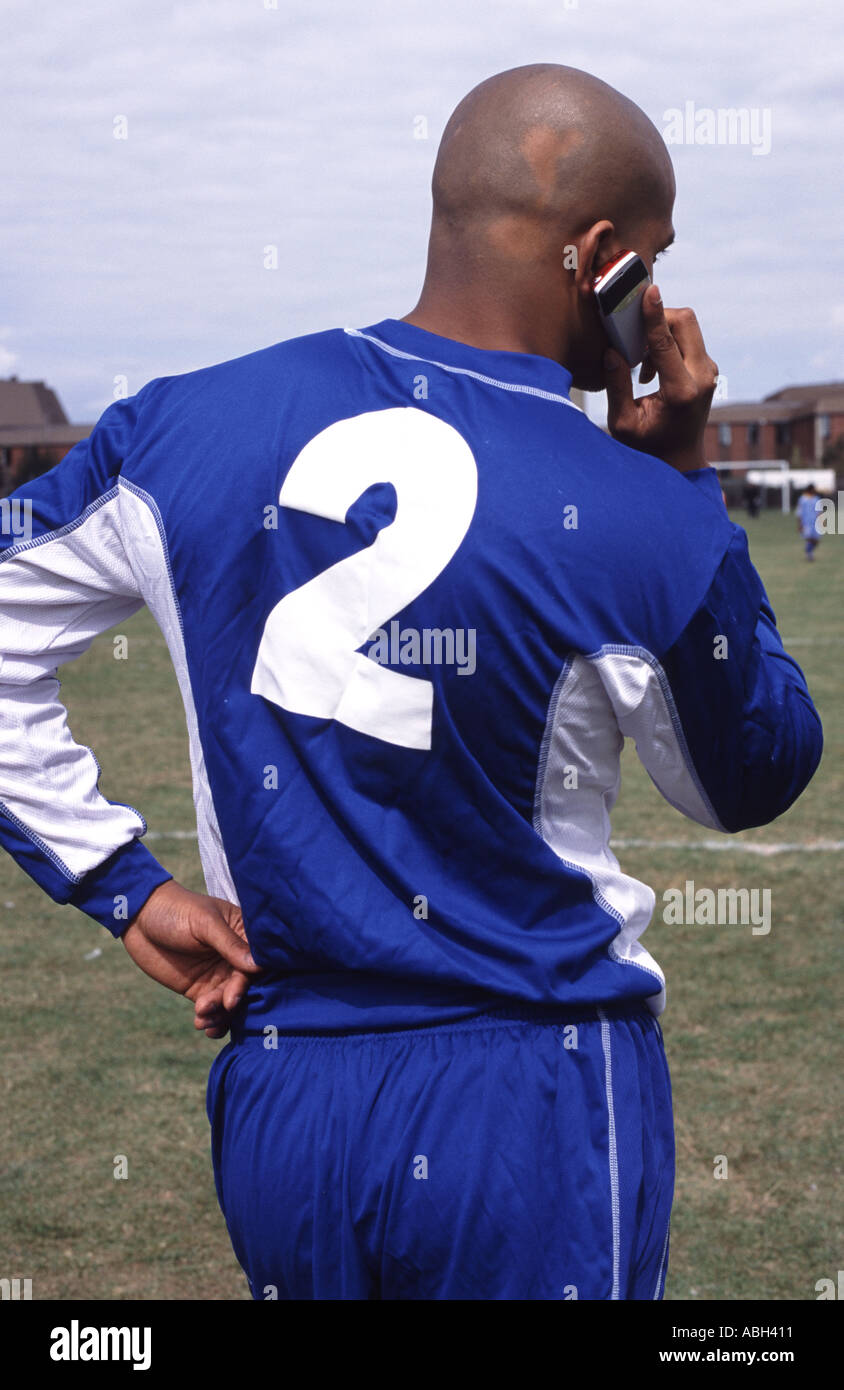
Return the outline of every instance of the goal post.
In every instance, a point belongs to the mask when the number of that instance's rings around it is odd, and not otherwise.
[[[791,510],[791,486],[801,490],[812,482],[820,493],[834,493],[837,485],[836,473],[833,468],[817,467],[792,468],[787,460],[775,459],[769,460],[735,461],[712,463],[719,473],[744,474],[746,483],[763,488],[764,505],[767,506],[768,489],[777,487],[780,491],[782,512],[788,514]]]

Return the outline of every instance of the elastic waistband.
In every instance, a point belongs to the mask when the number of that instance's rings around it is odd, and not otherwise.
[[[379,996],[359,996],[355,985],[345,978],[340,995],[334,994],[327,982],[331,977],[319,977],[319,987],[284,989],[281,982],[264,982],[247,1000],[232,1023],[231,1038],[236,1043],[256,1039],[263,1042],[268,1033],[291,1038],[374,1036],[460,1030],[503,1025],[516,1022],[557,1025],[575,1024],[641,1016],[654,1018],[646,1001],[639,996],[604,1002],[580,1001],[541,1003],[485,997],[468,1000],[464,994],[450,995],[387,990]]]

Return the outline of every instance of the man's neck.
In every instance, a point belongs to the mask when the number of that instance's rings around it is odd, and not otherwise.
[[[559,362],[562,343],[538,321],[526,314],[512,314],[500,305],[431,300],[423,295],[416,307],[401,319],[433,334],[485,350],[526,353],[547,357]]]

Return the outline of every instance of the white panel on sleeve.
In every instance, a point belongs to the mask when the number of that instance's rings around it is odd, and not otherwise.
[[[211,895],[239,903],[229,867],[213,802],[199,732],[195,703],[191,686],[181,617],[173,584],[163,523],[155,500],[144,490],[122,478],[119,488],[124,543],[131,557],[141,591],[166,640],[181,691],[187,724],[200,857],[208,891]]]
[[[723,827],[715,813],[695,771],[665,675],[656,659],[643,649],[626,649],[609,647],[589,658],[595,665],[612,705],[619,728],[624,736],[633,738],[640,760],[664,798],[679,811],[700,824],[723,831]]]
[[[664,976],[658,964],[638,941],[651,919],[656,897],[651,887],[624,873],[609,846],[611,810],[620,788],[620,755],[623,743],[613,708],[591,659],[575,655],[563,670],[551,698],[541,750],[534,809],[534,827],[564,863],[590,877],[596,902],[618,922],[620,930],[608,947],[613,959],[633,964],[654,976],[656,993],[648,1001],[654,1014],[664,1008]]]
[[[100,769],[91,751],[77,744],[70,733],[55,674],[59,665],[82,654],[98,634],[122,622],[143,606],[116,524],[119,505],[116,488],[92,505],[71,525],[6,549],[0,561],[0,801],[9,817],[15,819],[70,880],[77,880],[146,829],[143,819],[132,807],[111,804],[96,788]]]

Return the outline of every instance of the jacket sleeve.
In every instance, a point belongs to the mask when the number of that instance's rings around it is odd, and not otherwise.
[[[769,600],[749,556],[746,534],[737,526],[704,601],[669,649],[661,654],[640,651],[634,660],[607,662],[602,673],[622,734],[634,738],[639,758],[665,799],[700,824],[732,833],[771,822],[786,811],[807,786],[820,761],[823,740],[821,724],[800,667],[784,649]],[[723,507],[716,470],[706,469],[687,476],[706,496],[701,505]]]
[[[74,903],[118,937],[155,887],[171,878],[140,841],[146,822],[133,807],[108,802],[98,790],[99,767],[91,750],[74,742],[59,695],[58,666],[81,655],[98,635],[132,615],[144,604],[121,537],[118,484],[121,461],[130,446],[138,397],[110,405],[88,439],[75,446],[60,464],[3,500],[0,542],[0,842],[24,870],[58,903]]]

